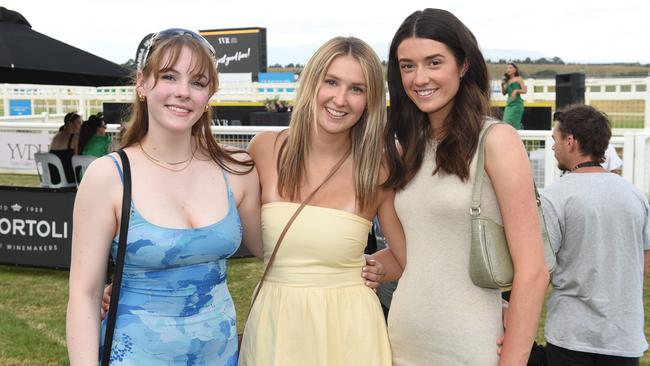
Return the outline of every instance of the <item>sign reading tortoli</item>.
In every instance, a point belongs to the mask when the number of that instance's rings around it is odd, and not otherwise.
[[[74,190],[43,189],[14,187],[0,187],[0,263],[26,265],[56,268],[69,268],[70,264],[72,229],[72,214],[75,194]]]
[[[199,33],[210,42],[215,49],[217,54],[217,67],[219,73],[251,73],[254,81],[258,81],[258,72],[266,72],[267,68],[266,28],[253,27],[251,28],[203,30]]]

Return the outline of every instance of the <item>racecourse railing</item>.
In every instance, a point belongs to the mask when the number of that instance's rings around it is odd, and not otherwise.
[[[12,114],[11,102],[15,100],[30,101],[31,113],[37,115],[44,113],[62,115],[71,111],[79,112],[84,118],[102,110],[102,103],[107,102],[131,103],[134,99],[133,87],[125,86],[103,87],[82,87],[15,84],[1,84],[0,89],[0,121],[5,120]],[[586,78],[585,83],[585,103],[593,105],[608,114],[615,130],[622,133],[627,130],[635,131],[641,129],[650,130],[650,76],[634,78]],[[284,100],[294,100],[297,83],[277,83],[233,82],[224,79],[217,92],[211,99],[211,103],[230,102],[264,102],[269,99],[278,98]],[[539,102],[554,107],[556,92],[554,79],[525,79],[528,89],[523,98],[529,106]],[[505,98],[501,93],[499,80],[492,80],[491,85],[493,102],[497,104],[504,103]]]
[[[622,177],[639,187],[650,198],[650,132],[642,131],[626,132],[622,135],[616,135],[610,140],[623,160],[623,166],[621,170]],[[560,177],[561,173],[558,169],[552,148],[553,142],[550,131],[518,131],[521,137],[528,153],[535,181],[540,188],[547,186]],[[0,122],[0,143],[5,145],[14,143],[12,141],[28,141],[32,136],[47,140],[58,131],[61,123],[27,122],[17,121],[13,122]],[[234,126],[213,126],[212,131],[216,138],[223,144],[244,148],[255,134],[264,131],[276,131],[286,127]],[[35,174],[35,165],[30,169],[30,159],[33,164],[33,153],[38,151],[47,149],[47,143],[41,143],[30,150],[23,148],[21,158],[28,161],[22,165],[24,169],[14,169],[10,166],[0,166],[0,172],[9,173]],[[114,141],[119,140],[119,125],[108,125],[107,133],[112,136]],[[0,146],[2,154],[10,154],[9,150],[5,151],[6,146]],[[21,148],[16,142],[12,151]],[[11,137],[20,135],[19,139]],[[11,141],[4,141],[3,138],[7,138]]]

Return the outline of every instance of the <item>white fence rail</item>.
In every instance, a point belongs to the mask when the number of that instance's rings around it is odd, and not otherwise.
[[[0,118],[10,115],[10,101],[15,100],[30,100],[33,114],[48,113],[52,115],[62,115],[70,111],[78,111],[84,118],[101,110],[103,102],[117,102],[128,103],[134,100],[133,88],[128,86],[102,87],[96,88],[88,87],[53,86],[18,84],[0,84]],[[585,82],[585,103],[594,105],[608,114],[614,123],[614,127],[650,131],[650,77],[641,77],[637,78],[587,78]],[[265,83],[230,81],[224,78],[219,90],[211,100],[213,102],[263,102],[267,99],[277,97],[284,100],[293,100],[298,83]],[[555,103],[555,79],[527,79],[528,91],[524,96],[526,103]],[[501,95],[500,82],[496,80],[491,82],[492,100],[498,103],[505,101],[505,97]]]
[[[35,167],[33,160],[33,153],[47,150],[51,138],[58,130],[60,123],[28,122],[17,122],[0,122],[0,173],[36,174]],[[622,177],[631,182],[641,189],[650,198],[650,132],[627,132],[623,135],[613,136],[610,142],[615,146],[624,163],[622,170]],[[561,172],[556,168],[556,163],[552,149],[553,142],[550,131],[518,131],[528,151],[534,178],[539,187],[545,187],[560,177]],[[212,126],[212,132],[224,144],[245,148],[252,137],[258,132],[278,130],[284,127],[234,126]],[[109,125],[107,131],[116,140],[119,132],[119,125]],[[25,142],[31,140],[38,140],[42,142]]]

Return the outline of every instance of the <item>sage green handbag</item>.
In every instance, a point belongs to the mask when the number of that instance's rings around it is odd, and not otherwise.
[[[490,129],[498,123],[494,123],[484,129],[479,141],[476,171],[470,210],[471,226],[471,239],[469,273],[472,281],[477,287],[497,289],[511,287],[513,280],[514,272],[513,265],[503,227],[481,214],[481,193],[484,173],[485,153],[484,141]],[[556,264],[555,252],[550,244],[541,206],[539,194],[535,185],[535,192],[540,225],[544,246],[545,259],[549,273],[554,271]]]

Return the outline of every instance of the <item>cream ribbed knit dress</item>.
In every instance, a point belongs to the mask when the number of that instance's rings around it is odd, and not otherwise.
[[[398,193],[395,200],[396,209],[406,234],[407,252],[407,264],[392,301],[388,321],[389,336],[393,353],[393,366],[415,365],[420,366],[492,366],[497,364],[496,340],[503,332],[501,316],[500,291],[475,287],[469,276],[470,220],[469,211],[476,164],[476,155],[470,167],[470,181],[462,182],[457,176],[439,173],[432,175],[435,165],[435,147],[433,143],[428,149],[420,171],[404,190]],[[484,180],[481,211],[494,219],[501,218],[492,186],[486,173]]]

